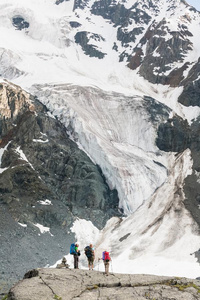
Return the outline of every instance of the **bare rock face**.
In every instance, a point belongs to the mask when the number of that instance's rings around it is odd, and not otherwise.
[[[183,65],[181,68],[173,70],[169,67],[170,62],[172,64],[178,61],[183,61],[184,55],[186,53],[192,49],[192,44],[189,38],[193,35],[187,30],[189,29],[185,26],[180,26],[179,32],[168,32],[167,22],[164,18],[160,23],[156,24],[154,23],[150,25],[145,34],[140,41],[139,46],[136,46],[134,50],[134,55],[130,56],[130,61],[128,65],[131,69],[135,69],[139,67],[139,72],[144,78],[153,83],[168,84],[172,86],[178,86],[183,78],[184,78],[183,73],[187,68],[189,64]],[[168,33],[170,35],[170,39],[166,41],[165,37]],[[146,53],[143,53],[142,48],[146,44]],[[168,51],[165,51],[167,47]],[[167,75],[162,75],[166,73]]]
[[[34,105],[30,98],[30,95],[24,91],[18,86],[10,84],[5,82],[0,84],[0,110],[1,118],[0,116],[1,121],[0,125],[0,135],[1,137],[5,136],[7,132],[13,128],[13,122],[14,122],[26,111],[34,111]]]
[[[200,281],[183,278],[163,277],[159,276],[145,275],[111,274],[107,276],[100,272],[79,270],[63,269],[40,269],[36,270],[32,270],[25,275],[23,280],[16,284],[10,291],[7,300],[36,300],[40,299],[45,300],[57,299],[62,300],[91,300],[104,300],[108,299],[117,300],[143,300],[147,299],[166,300],[174,299],[179,300],[195,300],[200,299]]]
[[[24,19],[22,16],[16,15],[18,16],[13,17],[12,21],[13,25],[17,30],[21,30],[25,29],[29,27],[29,23],[25,20]]]
[[[105,55],[105,53],[103,53],[97,49],[97,48],[95,45],[89,44],[89,40],[91,43],[92,39],[94,42],[95,40],[100,41],[104,41],[104,38],[101,37],[101,35],[96,34],[89,32],[91,33],[89,33],[85,31],[79,31],[75,36],[75,42],[81,45],[82,48],[85,54],[89,55],[91,57],[96,57],[100,59],[102,59]],[[88,36],[90,36],[90,41],[88,37]]]
[[[39,101],[15,85],[5,82],[0,85],[0,218],[1,222],[0,249],[0,295],[7,291],[13,283],[20,279],[28,269],[54,264],[61,257],[69,252],[69,246],[74,240],[74,234],[69,230],[77,217],[92,220],[97,227],[102,228],[107,220],[113,215],[118,214],[118,199],[117,192],[110,190],[101,171],[75,143],[69,139],[65,127],[58,122]],[[41,232],[40,228],[47,228],[47,232]],[[16,266],[13,268],[13,261]]]

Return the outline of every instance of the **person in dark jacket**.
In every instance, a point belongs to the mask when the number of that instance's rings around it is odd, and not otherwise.
[[[92,244],[88,245],[90,246],[85,247],[84,252],[85,250],[85,254],[88,260],[88,266],[89,270],[93,270],[94,266],[94,264],[95,254],[94,249]]]

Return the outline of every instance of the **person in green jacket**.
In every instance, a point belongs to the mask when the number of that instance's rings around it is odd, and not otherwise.
[[[74,256],[74,269],[80,269],[78,267],[80,252],[80,250],[78,248],[79,246],[76,242],[75,247],[75,253],[73,254]]]

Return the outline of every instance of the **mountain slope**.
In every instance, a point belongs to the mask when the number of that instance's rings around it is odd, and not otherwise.
[[[2,274],[0,280],[0,293],[22,276],[26,271],[34,266],[51,264],[67,253],[70,244],[74,239],[74,234],[69,230],[77,217],[91,220],[98,228],[102,228],[110,217],[120,215],[118,211],[118,196],[116,190],[110,190],[99,167],[93,164],[84,152],[78,148],[76,144],[70,140],[63,125],[55,119],[39,101],[15,85],[5,82],[0,85],[0,164],[0,217],[1,223],[0,240],[1,244],[0,253],[0,267]],[[5,289],[1,287],[7,282]]]
[[[130,271],[128,264],[134,265],[144,249],[151,253],[151,260],[157,259],[157,253],[163,257],[172,257],[176,251],[180,255],[173,260],[173,265],[180,269],[179,261],[189,261],[195,270],[191,276],[196,276],[199,267],[191,253],[198,252],[199,239],[198,228],[200,224],[199,201],[199,113],[199,59],[200,55],[199,40],[200,14],[184,1],[166,0],[94,1],[96,0],[41,1],[38,8],[38,0],[2,0],[0,6],[0,34],[1,42],[0,57],[1,75],[19,85],[36,96],[62,123],[70,137],[101,169],[110,190],[116,189],[119,196],[119,208],[129,217],[120,223],[117,230],[111,220],[108,224],[110,235],[103,231],[102,241],[93,236],[99,248],[109,246],[120,270],[120,255],[116,249],[122,237],[122,253],[126,254],[126,242],[124,236],[132,232],[127,239],[133,249],[126,255],[129,259],[126,268]],[[98,217],[89,215],[87,219],[101,223],[104,213],[100,209]],[[108,202],[116,208],[117,197],[112,198],[112,191]],[[80,205],[86,201],[87,195],[80,199]],[[84,243],[80,235],[80,226],[79,232],[75,230],[78,238]],[[151,266],[147,263],[143,270],[149,270]],[[108,213],[102,224],[112,215]],[[79,216],[84,217],[85,208]],[[53,160],[54,172],[57,167]],[[47,181],[48,172],[43,176]],[[184,249],[183,243],[190,245]],[[160,272],[166,272],[162,266]],[[177,227],[182,234],[177,234]],[[61,166],[65,162],[61,158]],[[61,183],[57,189],[63,188]],[[94,187],[94,193],[99,188]],[[166,233],[172,232],[169,237]],[[113,237],[109,239],[112,231]],[[139,253],[134,255],[130,252]],[[39,155],[36,148],[35,153]]]

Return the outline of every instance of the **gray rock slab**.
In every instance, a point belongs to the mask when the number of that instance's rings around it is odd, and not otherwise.
[[[10,291],[8,296],[8,300],[49,300],[53,299],[62,300],[118,300],[130,299],[141,300],[147,299],[154,300],[193,300],[200,299],[200,281],[191,279],[160,276],[148,275],[109,274],[108,276],[101,272],[69,269],[57,269],[47,268],[45,269],[38,269],[24,275],[24,279],[18,282]]]

